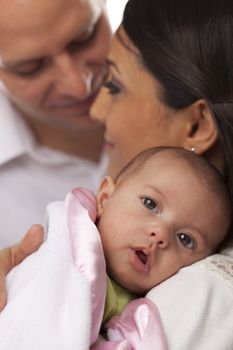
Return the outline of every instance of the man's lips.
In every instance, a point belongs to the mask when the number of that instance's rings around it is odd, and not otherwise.
[[[93,94],[89,97],[83,100],[80,100],[72,98],[68,98],[62,101],[61,99],[61,101],[53,102],[48,105],[48,108],[53,109],[60,109],[65,108],[63,109],[76,108],[82,110],[90,109],[90,108],[93,103],[95,99],[97,94]]]

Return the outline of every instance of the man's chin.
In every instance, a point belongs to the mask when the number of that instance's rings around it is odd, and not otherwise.
[[[59,117],[61,118],[55,117],[57,118],[48,118],[44,121],[48,126],[56,128],[61,128],[73,131],[79,131],[77,130],[84,131],[89,131],[101,128],[100,124],[96,122],[89,117],[89,115],[85,115],[83,116],[73,117],[69,117],[69,116],[65,118]]]
[[[46,124],[51,127],[55,127],[76,130],[81,129],[85,130],[100,129],[99,123],[91,119],[89,114],[90,108],[89,104],[80,110],[80,106],[66,107],[57,107],[40,109],[36,109],[32,106],[22,103],[14,99],[12,99],[15,106],[22,115],[26,119],[36,122],[40,122],[42,124]]]
[[[23,113],[27,119],[34,123],[38,123],[46,125],[50,128],[56,128],[76,131],[81,130],[86,131],[90,130],[99,129],[100,125],[89,117],[89,112],[83,113],[80,115],[69,113],[51,113],[51,111],[25,111],[24,109]]]

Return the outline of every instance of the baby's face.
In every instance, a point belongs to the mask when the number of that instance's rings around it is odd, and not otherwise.
[[[191,169],[180,160],[169,160],[160,155],[156,155],[147,161],[140,171],[129,176],[118,185],[112,195],[104,204],[104,209],[99,222],[99,228],[106,257],[109,275],[127,289],[139,293],[144,293],[174,274],[181,268],[191,264],[211,254],[217,247],[223,239],[227,229],[227,225],[220,201],[216,200],[216,195],[203,186]]]

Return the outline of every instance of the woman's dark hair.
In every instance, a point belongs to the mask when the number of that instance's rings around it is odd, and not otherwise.
[[[140,53],[140,60],[146,68],[160,83],[162,87],[162,98],[164,103],[175,109],[185,108],[199,99],[206,99],[219,131],[219,140],[224,153],[225,169],[224,177],[233,200],[233,0],[129,0],[126,6],[123,17],[123,27],[128,36]]]

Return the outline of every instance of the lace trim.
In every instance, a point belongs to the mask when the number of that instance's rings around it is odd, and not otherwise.
[[[209,270],[215,271],[221,275],[224,279],[230,281],[232,285],[233,283],[233,257],[231,257],[221,254],[216,254],[207,259],[206,264]]]

